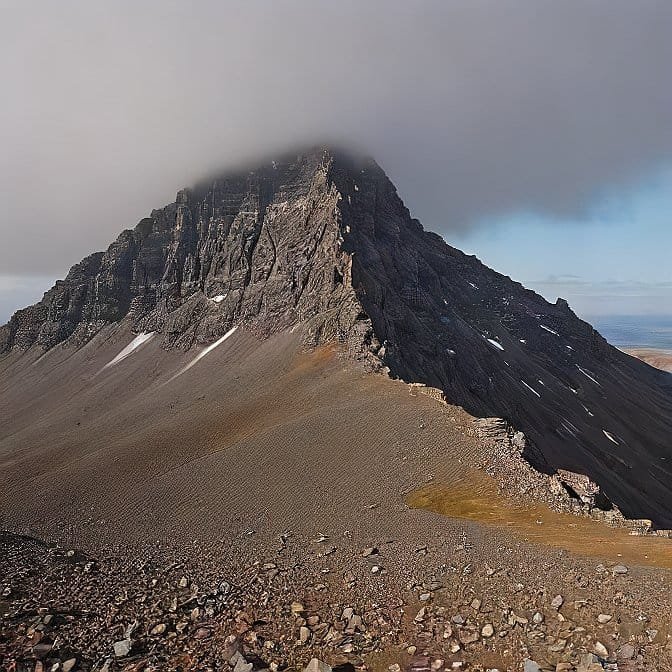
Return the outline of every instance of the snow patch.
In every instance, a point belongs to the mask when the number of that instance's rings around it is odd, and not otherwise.
[[[541,398],[541,394],[538,392],[524,381],[522,380],[521,379],[521,383],[529,390],[533,393],[539,398]]]
[[[199,361],[226,340],[237,330],[237,326],[234,326],[220,338],[216,341],[203,349],[196,357],[171,378],[169,382],[173,380],[187,371],[195,365]]]
[[[469,281],[468,284],[473,288],[477,290],[480,288],[475,284]]]
[[[227,295],[228,294],[224,294],[222,295],[217,295],[209,299],[211,301],[215,303],[220,303],[226,299]]]
[[[585,411],[588,415],[590,417],[594,417],[594,414],[583,404],[581,404]]]
[[[616,445],[620,445],[619,443],[612,434],[607,431],[603,429],[603,433],[606,437],[608,439]]]
[[[109,362],[102,368],[104,369],[113,366],[125,359],[146,342],[152,339],[156,332],[141,332]]]
[[[563,418],[561,425],[569,434],[575,438],[578,438],[578,431],[576,427],[570,422],[567,419]]]
[[[487,338],[486,340],[492,345],[498,349],[502,351],[504,351],[504,347],[497,341],[493,339]]]
[[[546,331],[557,336],[559,336],[559,333],[547,326],[543,324],[540,324],[539,326]]]
[[[446,349],[446,353],[452,356],[456,355],[456,351],[452,349],[448,348]]]
[[[519,339],[520,343],[525,344],[527,344],[527,340],[523,339]]]
[[[577,364],[576,366],[581,373],[597,385],[601,386],[599,382],[583,368]]]

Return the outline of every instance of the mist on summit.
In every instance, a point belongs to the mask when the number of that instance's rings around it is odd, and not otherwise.
[[[157,203],[168,202],[177,189],[193,184],[211,172],[302,144],[326,140],[360,147],[383,164],[412,211],[427,227],[448,237],[521,209],[552,217],[578,217],[602,190],[630,185],[668,165],[672,154],[672,92],[666,84],[671,48],[672,7],[667,3],[611,2],[607,13],[600,3],[374,2],[199,3],[197,12],[188,4],[157,2],[98,4],[73,1],[43,5],[37,14],[30,3],[4,3],[0,45],[4,98],[0,116],[3,149],[0,168],[4,204],[0,272],[5,276],[60,276],[90,249],[103,249],[118,230],[134,226]],[[520,260],[519,278],[534,279]]]

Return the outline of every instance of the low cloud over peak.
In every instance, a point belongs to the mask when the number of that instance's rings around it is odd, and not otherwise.
[[[578,212],[604,186],[633,181],[669,162],[672,156],[672,93],[668,72],[672,57],[672,3],[588,2],[539,3],[535,1],[394,3],[388,2],[144,2],[88,3],[69,1],[58,3],[5,3],[0,34],[0,67],[3,83],[1,180],[4,198],[0,268],[9,275],[61,274],[89,251],[103,248],[122,229],[132,226],[151,209],[173,199],[175,191],[222,165],[325,137],[363,145],[387,171],[414,214],[429,228],[445,233],[463,229],[492,214],[523,209],[562,214]]]

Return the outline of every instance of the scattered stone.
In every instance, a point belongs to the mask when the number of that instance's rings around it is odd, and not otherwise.
[[[304,672],[331,672],[332,670],[331,666],[320,660],[316,658],[312,658],[308,664],[304,669]]]
[[[523,672],[542,672],[541,668],[538,663],[527,658],[524,662]]]
[[[484,638],[489,638],[493,636],[494,634],[494,629],[493,625],[488,623],[484,626],[483,627],[481,633]]]
[[[132,647],[132,641],[129,639],[124,639],[114,643],[113,648],[115,657],[119,658],[127,656],[129,654]]]
[[[628,573],[628,569],[625,565],[620,564],[616,565],[612,568],[612,574],[615,575],[623,575]]]
[[[470,630],[466,630],[462,629],[459,633],[459,639],[461,643],[465,645],[470,644],[476,642],[479,638],[479,634],[477,630],[472,631]]]
[[[597,641],[594,645],[593,650],[595,654],[604,659],[609,658],[609,653],[606,647],[601,642]]]
[[[160,623],[153,627],[151,631],[150,630],[150,634],[155,636],[164,634],[167,628],[167,627],[165,623]]]
[[[253,663],[249,662],[241,655],[237,659],[233,671],[234,672],[252,672],[253,668]]]
[[[598,659],[594,654],[590,653],[580,655],[579,662],[577,669],[578,672],[602,672],[603,668]]]
[[[32,647],[32,651],[34,655],[38,658],[42,658],[49,654],[53,647],[52,643],[46,642],[41,642]]]
[[[617,652],[617,658],[620,660],[628,660],[632,659],[635,655],[636,651],[634,646],[630,643],[626,643],[619,648]]]
[[[70,672],[73,670],[77,663],[77,659],[75,658],[71,658],[64,661],[61,668],[62,672]]]
[[[551,603],[551,607],[556,609],[560,609],[564,603],[564,599],[561,595],[557,595],[552,599]]]
[[[611,615],[605,614],[602,614],[598,615],[597,619],[600,624],[604,624],[608,623],[612,620],[613,616]]]

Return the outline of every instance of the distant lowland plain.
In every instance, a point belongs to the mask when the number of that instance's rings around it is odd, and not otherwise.
[[[590,317],[588,319],[595,327],[610,343],[624,351],[643,360],[653,366],[667,371],[672,372],[672,315],[611,315]]]

